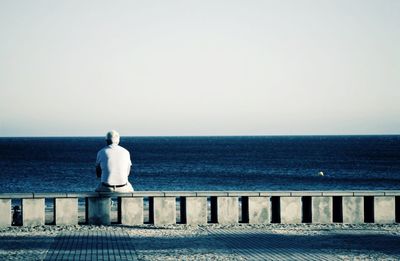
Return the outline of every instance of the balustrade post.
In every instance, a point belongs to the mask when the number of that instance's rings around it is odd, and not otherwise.
[[[90,197],[89,196],[88,201],[87,212],[88,224],[101,225],[110,225],[111,223],[111,198],[109,197]]]
[[[163,225],[176,224],[176,198],[174,197],[154,197],[153,200],[153,215],[154,213],[153,219],[154,225]]]
[[[361,196],[343,196],[343,223],[355,224],[364,223],[364,198]]]
[[[281,223],[286,224],[292,224],[301,223],[302,221],[302,204],[301,197],[288,197],[282,196],[284,197],[280,197],[281,220]]]
[[[193,225],[200,225],[207,224],[207,217],[208,219],[207,210],[207,197],[185,197],[185,205],[184,203],[185,210],[184,212],[186,216],[186,224]]]
[[[0,199],[0,227],[6,227],[11,226],[12,222],[11,205],[11,199]]]
[[[23,198],[22,201],[22,222],[23,226],[37,226],[44,225],[45,223],[45,199],[43,198]]]
[[[271,219],[271,210],[270,197],[248,197],[248,218],[249,224],[265,224],[270,223]]]
[[[312,223],[316,223],[325,224],[333,223],[333,200],[331,196],[313,196],[311,200],[312,200]]]
[[[55,198],[55,203],[54,201],[55,207],[55,224],[58,225],[74,225],[78,224],[78,199],[76,198]]]
[[[374,215],[375,223],[382,223],[380,224],[389,223],[395,223],[395,197],[393,196],[378,196],[374,197]]]
[[[143,197],[121,197],[120,200],[120,212],[121,224],[126,225],[139,225],[143,224],[144,217],[143,216],[144,210]]]
[[[235,224],[239,222],[239,212],[238,197],[217,197],[217,222],[220,224]]]

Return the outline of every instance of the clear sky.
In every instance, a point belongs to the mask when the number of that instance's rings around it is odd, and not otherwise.
[[[274,0],[237,0],[83,1],[39,1],[0,0],[0,136],[99,136],[114,128],[124,135],[248,135],[357,134],[400,134],[400,0]]]

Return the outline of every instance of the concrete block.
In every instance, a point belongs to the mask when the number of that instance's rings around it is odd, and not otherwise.
[[[186,197],[185,214],[186,212],[186,224],[193,225],[200,225],[207,224],[208,213],[207,212],[207,197]]]
[[[239,222],[239,210],[238,197],[217,197],[217,222],[220,224],[235,224]]]
[[[12,222],[11,205],[11,199],[0,199],[0,227],[6,227],[11,226]]]
[[[395,223],[395,197],[393,196],[376,196],[378,197],[374,197],[374,217],[375,223]]]
[[[325,224],[333,223],[333,201],[332,197],[324,196],[326,197],[312,197],[312,223],[316,223]]]
[[[356,197],[343,197],[343,223],[348,223],[353,224],[364,223],[364,199],[361,195]]]
[[[107,225],[111,224],[111,216],[110,218],[111,210],[111,198],[107,197],[98,197],[96,198],[88,198],[87,215],[88,220],[88,224],[101,225]]]
[[[23,200],[22,198],[22,222],[23,226],[37,226],[44,225],[45,223],[45,199],[43,198],[32,199],[28,198],[24,198]]]
[[[271,217],[271,210],[270,197],[248,197],[248,212],[249,224],[265,224],[270,223]]]
[[[74,225],[78,224],[78,199],[76,198],[55,198],[55,218],[54,220],[56,225]]]
[[[143,224],[144,219],[143,214],[144,216],[143,212],[144,206],[142,197],[136,197],[132,198],[126,197],[121,197],[120,206],[121,213],[120,214],[121,220],[121,224],[126,225],[139,225]]]
[[[176,222],[176,198],[174,197],[154,197],[153,205],[154,221],[154,225],[164,225],[175,224]]]
[[[290,224],[301,223],[302,221],[302,204],[301,197],[282,197],[280,198],[281,218],[281,223],[286,224]]]

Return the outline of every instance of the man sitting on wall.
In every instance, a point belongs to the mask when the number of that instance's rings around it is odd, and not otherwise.
[[[101,178],[101,182],[95,191],[100,192],[132,192],[134,187],[129,183],[128,178],[130,171],[132,165],[129,151],[122,147],[118,145],[120,140],[120,136],[114,129],[106,134],[106,138],[107,146],[102,149],[97,153],[96,168],[96,174],[98,178]]]

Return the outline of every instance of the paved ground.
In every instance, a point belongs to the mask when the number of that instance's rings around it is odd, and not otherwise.
[[[202,247],[201,242],[215,241],[222,242],[218,246],[214,244],[206,246],[211,253],[226,250],[231,251],[238,260],[360,260],[400,260],[400,236],[391,234],[384,231],[348,230],[319,231],[313,234],[304,234],[274,231],[250,228],[243,229],[225,228],[216,229],[204,228],[204,233],[201,241],[190,242],[196,238],[183,237],[170,240],[161,236],[157,238],[136,237],[122,230],[108,231],[61,232],[55,239],[44,260],[153,260],[142,253],[144,244],[148,250],[152,248],[161,254],[160,250],[172,251],[178,248],[190,248],[194,250]],[[163,241],[158,245],[150,242],[158,242]],[[181,240],[178,244],[176,240]]]
[[[128,234],[121,231],[96,231],[74,232],[63,232],[55,239],[53,244],[46,255],[45,260],[113,260],[117,261],[122,260],[138,260],[133,243]]]
[[[227,246],[231,248],[240,256],[247,260],[342,260],[400,260],[400,237],[376,231],[358,231],[354,230],[340,231],[328,231],[312,235],[285,234],[273,233],[267,230],[242,230],[226,229],[224,230],[210,230],[210,233],[225,241]]]

